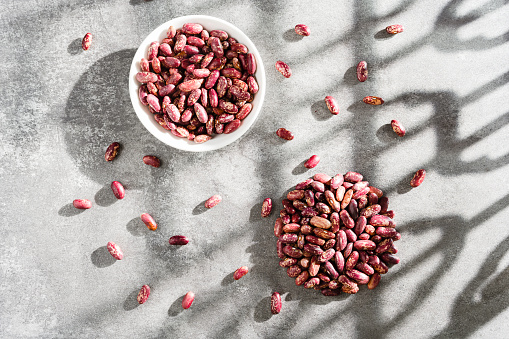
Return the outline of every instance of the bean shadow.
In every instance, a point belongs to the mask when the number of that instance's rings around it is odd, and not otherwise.
[[[178,315],[184,311],[184,310],[182,307],[182,302],[185,296],[186,295],[182,295],[174,301],[168,310],[168,314],[170,317],[174,317]]]
[[[330,112],[324,100],[319,100],[312,104],[311,108],[311,112],[316,121],[323,121],[331,119],[334,115]]]
[[[107,246],[101,246],[93,252],[92,252],[91,256],[91,260],[94,265],[99,268],[104,268],[112,265],[118,260],[114,259],[107,249]]]
[[[104,186],[96,193],[94,198],[97,205],[104,207],[106,207],[110,206],[119,200],[114,195],[111,189],[111,184],[108,184]]]
[[[288,42],[295,42],[300,41],[305,37],[296,33],[294,28],[291,28],[284,32],[283,35],[284,40]]]
[[[409,173],[402,178],[395,186],[396,188],[396,192],[399,194],[405,194],[411,191],[413,188],[414,187],[410,186],[410,183],[415,173],[414,171],[413,173]]]
[[[128,230],[130,234],[137,237],[142,236],[148,236],[151,231],[147,228],[145,224],[142,222],[140,217],[136,217],[132,219],[126,224],[126,229]]]
[[[193,208],[192,214],[195,215],[203,214],[205,212],[209,209],[204,206],[205,202],[209,199],[206,199],[201,202],[197,206]]]
[[[149,175],[140,175],[140,170],[144,165],[141,159],[149,151],[163,154],[165,145],[155,139],[139,122],[130,102],[129,89],[129,68],[136,49],[125,49],[113,53],[98,60],[84,73],[80,77],[68,97],[64,115],[60,124],[64,132],[64,142],[68,153],[75,163],[78,170],[94,181],[102,185],[106,182],[110,182],[118,178],[129,183],[130,189],[139,189],[153,185],[153,181],[165,174],[168,164],[162,158],[162,168],[154,169],[160,171],[151,171]],[[114,141],[118,141],[123,148],[113,162],[104,162],[104,150]],[[106,194],[105,190],[101,190],[97,196],[99,204],[107,205],[113,202]]]
[[[376,131],[376,135],[380,142],[384,143],[385,144],[393,143],[400,138],[393,130],[391,124],[384,124]]]
[[[304,166],[304,165],[308,159],[305,159],[300,163],[292,170],[292,174],[295,175],[300,175],[310,170]]]
[[[264,322],[270,319],[273,315],[271,311],[271,297],[263,297],[258,303],[255,308],[254,313],[254,319],[257,323]],[[282,307],[282,311],[284,310]]]
[[[73,203],[69,203],[60,208],[59,212],[57,213],[61,216],[70,217],[78,215],[86,211],[84,210],[86,209],[78,209],[74,207]]]
[[[361,84],[357,78],[357,66],[352,66],[348,68],[344,74],[343,79],[344,83],[349,86],[355,86]]]
[[[371,114],[375,112],[377,112],[375,111],[381,107],[376,106],[378,105],[371,105],[364,103],[361,98],[361,100],[356,101],[347,108],[347,111],[351,112],[355,114]]]
[[[153,0],[131,0],[129,1],[130,5],[134,6],[139,5],[143,3],[151,2]]]
[[[374,36],[375,39],[378,40],[385,40],[393,38],[393,37],[398,34],[391,34],[387,33],[386,29],[385,28],[377,32],[376,33]]]
[[[261,215],[261,211],[263,203],[264,202],[260,202],[254,205],[250,210],[250,214],[249,221],[252,222],[259,222],[263,220],[265,220],[271,217],[274,213],[274,201],[272,201],[272,209],[270,215],[264,219]]]
[[[76,55],[81,53],[83,52],[82,43],[83,38],[77,38],[74,40],[68,45],[67,52],[72,55]]]
[[[235,281],[233,277],[234,276],[234,272],[231,272],[231,273],[224,277],[221,283],[221,286],[227,286],[229,285]]]
[[[139,293],[139,290],[135,290],[131,292],[126,299],[123,304],[123,309],[126,311],[130,311],[136,308],[141,305],[137,302],[137,297]]]

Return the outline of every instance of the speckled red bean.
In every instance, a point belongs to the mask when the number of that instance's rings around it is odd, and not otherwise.
[[[233,276],[234,280],[238,280],[247,274],[249,270],[247,266],[242,266],[235,271]]]
[[[82,40],[82,49],[86,51],[90,48],[92,40],[92,34],[87,32]]]
[[[299,35],[304,36],[308,36],[310,35],[310,31],[307,25],[303,24],[297,24],[295,27],[295,32]]]
[[[219,195],[217,194],[212,196],[205,202],[204,206],[209,209],[214,207],[222,201],[222,197]]]
[[[363,102],[367,104],[374,105],[380,105],[384,103],[384,101],[382,98],[374,96],[367,96],[363,98]]]
[[[410,185],[415,188],[421,185],[426,175],[426,171],[423,169],[421,169],[417,171],[414,176],[410,182]]]
[[[274,314],[279,314],[282,308],[282,303],[280,294],[278,292],[274,292],[271,297],[271,313]]]
[[[137,296],[137,300],[139,304],[144,304],[147,300],[150,295],[150,287],[147,285],[143,285],[140,290]]]
[[[368,76],[368,66],[366,61],[361,61],[357,66],[356,71],[357,79],[361,82],[363,82],[367,80]]]
[[[112,161],[118,154],[118,152],[120,148],[120,144],[117,142],[113,142],[113,143],[109,145],[105,153],[105,160],[108,161]]]
[[[391,126],[393,130],[398,136],[402,137],[406,134],[406,130],[402,124],[397,120],[392,120],[391,122]]]
[[[287,64],[282,61],[277,61],[275,65],[276,68],[283,76],[287,78],[291,77],[292,73],[291,69],[290,68]]]
[[[124,255],[123,252],[118,245],[113,242],[108,242],[107,245],[107,249],[110,254],[117,260],[122,260]]]
[[[403,32],[403,26],[399,24],[394,24],[396,25],[391,25],[386,27],[386,32],[389,34],[397,34]]]
[[[337,103],[336,99],[331,96],[326,96],[325,98],[325,102],[331,114],[336,115],[340,114],[339,113],[339,107]]]

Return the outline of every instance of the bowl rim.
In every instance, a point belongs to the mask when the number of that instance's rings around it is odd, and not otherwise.
[[[216,17],[205,15],[189,15],[174,18],[160,25],[149,33],[138,47],[134,55],[131,65],[129,75],[129,92],[133,108],[139,120],[148,131],[159,140],[167,145],[181,150],[195,152],[213,151],[224,147],[236,141],[244,135],[252,126],[258,117],[262,109],[265,96],[266,86],[266,81],[265,70],[261,56],[255,45],[249,37],[241,30],[231,23],[222,19]],[[142,57],[146,57],[146,52],[151,42],[156,41],[160,42],[166,36],[166,32],[170,25],[176,26],[178,28],[188,22],[193,22],[200,23],[209,30],[218,29],[227,31],[229,35],[234,37],[241,43],[247,46],[250,53],[253,53],[257,62],[257,68],[255,75],[259,86],[259,90],[256,95],[252,103],[253,107],[250,113],[242,122],[239,128],[230,134],[214,134],[212,139],[204,143],[199,144],[186,138],[178,138],[158,124],[152,116],[147,107],[142,104],[139,99],[138,93],[140,85],[135,78],[136,74],[141,71],[139,63]],[[218,24],[222,27],[207,27],[211,24]]]

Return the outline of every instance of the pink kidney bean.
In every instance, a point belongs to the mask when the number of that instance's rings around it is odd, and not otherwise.
[[[216,195],[211,196],[205,203],[205,207],[210,209],[211,208],[212,208],[218,204],[222,201],[222,197],[221,196],[216,194]]]
[[[157,42],[155,41],[151,43],[148,50],[148,61],[150,61],[155,58],[157,57],[158,52],[160,44]]]
[[[113,181],[111,184],[111,188],[113,192],[113,193],[117,199],[123,199],[125,196],[125,190],[123,186],[120,182],[116,181]]]
[[[156,230],[158,226],[152,216],[147,213],[143,213],[141,216],[141,220],[144,222],[148,229],[154,231]]]
[[[191,291],[189,291],[184,297],[182,301],[182,307],[183,309],[187,309],[191,307],[192,303],[193,303],[195,298],[195,294]]]
[[[92,204],[90,200],[86,199],[75,199],[73,202],[73,206],[78,209],[90,209],[92,206]]]
[[[305,167],[309,169],[316,167],[320,161],[320,157],[317,155],[313,155],[305,162],[304,167]]]
[[[143,84],[150,82],[156,82],[158,79],[156,74],[151,72],[138,72],[135,77],[136,77],[136,80]]]

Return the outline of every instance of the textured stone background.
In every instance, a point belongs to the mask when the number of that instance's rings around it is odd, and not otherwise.
[[[3,0],[0,5],[0,92],[0,218],[0,338],[251,338],[335,338],[453,338],[457,337],[504,338],[509,332],[509,234],[508,221],[509,103],[505,99],[509,85],[509,6],[505,0],[281,1]],[[171,18],[191,14],[215,15],[240,27],[258,47],[267,70],[267,97],[258,121],[243,138],[221,150],[200,154],[187,153],[170,148],[151,136],[137,120],[128,96],[128,70],[136,48],[150,31]],[[281,196],[296,183],[319,171],[331,174],[355,169],[389,195],[403,239],[398,243],[402,263],[389,271],[375,291],[362,290],[355,296],[327,298],[297,286],[278,265],[272,228],[275,214],[267,221],[258,217],[262,199],[272,196],[279,212]],[[104,163],[104,148],[117,139],[125,146],[114,163]],[[368,62],[371,76],[365,84],[355,81],[354,67],[361,59]],[[126,259],[114,263],[104,247],[108,241],[116,241],[124,250]],[[268,309],[271,292],[280,291],[284,301],[282,313],[273,317]],[[126,199],[117,202],[108,188],[111,180],[120,180],[127,188]],[[429,172],[422,186],[409,191],[408,180],[419,167]],[[143,212],[151,213],[161,225],[155,233],[147,230],[138,217]],[[334,95],[340,103],[340,116],[330,116],[323,101],[325,95]],[[192,241],[183,248],[170,248],[166,241],[173,234],[186,234]],[[148,303],[138,307],[134,297],[143,283],[153,287]],[[389,128],[390,119],[400,119],[409,131],[405,138],[397,138]],[[284,60],[292,67],[293,76],[286,80],[273,68],[276,60]],[[164,166],[154,170],[140,161],[145,153],[160,156]],[[89,198],[95,207],[80,213],[70,205],[74,198]],[[379,95],[387,101],[382,107],[371,107],[359,102],[365,95]],[[404,24],[405,33],[389,38],[380,30],[393,23]],[[212,210],[203,211],[203,200],[219,192],[224,201]],[[182,296],[191,289],[198,295],[191,309],[181,311]],[[296,133],[293,142],[283,142],[273,133],[282,126]],[[302,39],[292,32],[297,23],[307,23],[313,35]],[[306,171],[302,163],[314,153],[323,159],[317,168]],[[81,39],[86,32],[94,33],[93,45],[87,53],[80,50]],[[232,281],[232,271],[245,264],[251,272],[239,281]]]

